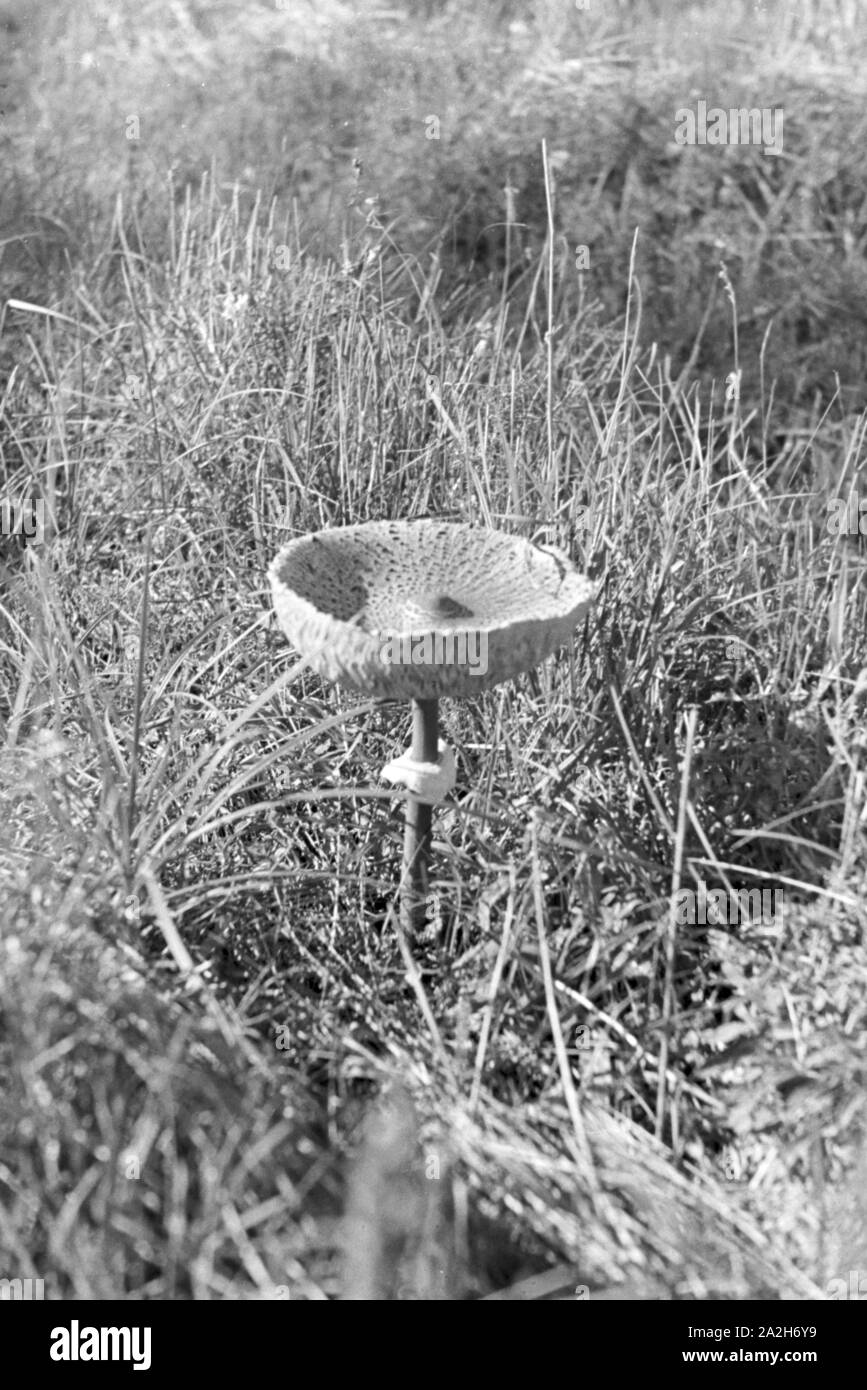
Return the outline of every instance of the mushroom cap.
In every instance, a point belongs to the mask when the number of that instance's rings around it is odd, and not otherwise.
[[[268,568],[274,606],[282,631],[319,674],[369,696],[422,699],[472,695],[536,666],[567,639],[591,602],[597,586],[577,571],[566,554],[552,547],[543,548],[513,535],[465,524],[426,520],[380,521],[324,530],[292,541],[280,550]]]

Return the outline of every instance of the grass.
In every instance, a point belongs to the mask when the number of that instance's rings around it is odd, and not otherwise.
[[[746,67],[736,4],[728,26],[696,7],[704,42],[685,57],[667,6],[575,15],[565,7],[418,7],[402,19],[336,10],[331,28],[286,20],[286,10],[158,5],[41,7],[9,58],[8,123],[16,157],[3,212],[0,464],[8,496],[43,498],[49,519],[41,546],[0,537],[0,711],[2,1068],[9,1081],[0,1142],[0,1276],[45,1278],[48,1298],[479,1298],[520,1285],[529,1297],[816,1298],[863,1261],[865,591],[861,536],[829,529],[829,501],[857,497],[863,467],[860,38],[853,11],[828,0],[797,19],[768,4]],[[436,817],[433,904],[442,939],[407,943],[394,920],[403,806],[378,775],[406,738],[404,707],[353,700],[303,668],[272,620],[264,571],[282,540],[323,526],[430,512],[558,543],[602,586],[594,613],[557,660],[473,702],[441,703],[445,738],[458,749],[459,786]],[[785,106],[785,153],[672,146],[673,112],[696,92],[722,105]],[[673,894],[699,889],[778,892],[776,913],[760,923],[679,922]],[[589,270],[576,271],[574,244],[589,245]],[[741,72],[724,91],[711,74]]]

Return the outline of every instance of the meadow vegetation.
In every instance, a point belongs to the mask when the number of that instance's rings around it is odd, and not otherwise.
[[[524,1297],[817,1298],[865,1261],[865,731],[867,599],[859,509],[865,458],[867,24],[854,0],[676,5],[663,0],[403,5],[72,0],[3,8],[2,128],[10,159],[0,204],[0,480],[3,495],[45,501],[43,541],[0,535],[0,1069],[0,1277],[43,1276],[48,1298],[481,1298],[544,1275]],[[403,804],[379,773],[406,741],[406,706],[352,699],[303,668],[272,620],[265,569],[283,540],[327,525],[429,514],[473,521],[561,545],[602,586],[593,612],[556,660],[474,701],[442,702],[443,733],[458,752],[458,787],[437,816],[429,935],[406,942],[395,918]],[[697,102],[784,110],[784,151],[674,144],[675,111]],[[769,920],[677,919],[675,893],[775,892]],[[828,525],[837,501],[856,525]]]

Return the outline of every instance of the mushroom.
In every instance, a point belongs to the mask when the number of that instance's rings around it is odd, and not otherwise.
[[[593,599],[595,584],[577,571],[565,553],[502,532],[426,518],[413,521],[378,521],[325,530],[291,541],[280,550],[268,568],[274,606],[281,629],[317,673],[369,696],[412,700],[412,741],[409,751],[382,770],[384,776],[407,787],[401,922],[410,933],[424,924],[433,808],[454,786],[454,753],[439,739],[438,698],[444,695],[460,698],[475,695],[540,663],[568,638]]]

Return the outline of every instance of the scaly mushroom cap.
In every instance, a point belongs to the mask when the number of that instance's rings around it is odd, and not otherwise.
[[[274,606],[281,627],[291,642],[319,674],[370,696],[423,699],[476,694],[540,663],[568,638],[593,599],[596,585],[578,572],[564,553],[508,534],[459,523],[423,520],[371,522],[323,531],[292,541],[280,550],[269,567]]]

